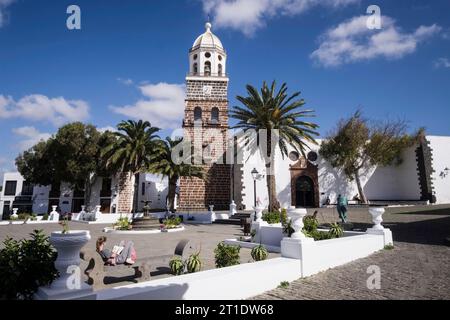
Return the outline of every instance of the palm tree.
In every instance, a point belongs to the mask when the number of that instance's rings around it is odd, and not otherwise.
[[[160,129],[151,126],[150,122],[141,120],[137,121],[129,120],[120,122],[117,126],[118,132],[114,133],[115,137],[114,141],[106,146],[102,151],[101,154],[104,159],[106,167],[119,173],[119,194],[126,190],[130,191],[133,195],[133,209],[135,209],[136,201],[134,194],[134,187],[131,183],[133,177],[148,167],[150,163],[152,155],[155,150],[156,144],[159,138],[156,134]]]
[[[174,140],[167,136],[165,140],[160,140],[158,143],[153,157],[151,163],[147,169],[152,173],[160,174],[168,178],[168,205],[171,211],[174,212],[174,204],[177,182],[180,177],[196,177],[202,179],[206,178],[201,167],[191,165],[188,161],[184,161],[178,164],[173,162],[172,157],[172,153],[174,152],[174,148],[180,143],[182,143],[182,138],[177,138]]]
[[[266,144],[267,156],[270,160],[266,162],[266,168],[268,173],[273,173],[275,148],[278,146],[283,157],[288,155],[288,144],[305,157],[305,149],[309,147],[306,142],[317,144],[313,137],[318,135],[317,129],[318,125],[314,123],[305,121],[301,118],[310,117],[314,117],[314,110],[305,110],[301,109],[306,102],[302,99],[298,99],[300,91],[288,96],[286,83],[283,83],[278,92],[275,92],[276,85],[274,80],[269,88],[265,81],[260,91],[250,85],[246,86],[248,97],[237,96],[237,100],[244,106],[234,106],[230,112],[230,116],[239,122],[233,127],[245,130],[254,129],[258,135],[260,130],[267,130],[267,139]],[[269,211],[277,211],[280,207],[276,197],[276,182],[274,174],[266,174],[269,200]],[[271,130],[277,129],[279,137],[278,141],[272,141]]]

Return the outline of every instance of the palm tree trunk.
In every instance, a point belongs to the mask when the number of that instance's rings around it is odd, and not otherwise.
[[[93,211],[93,209],[91,205],[91,200],[92,188],[96,181],[97,176],[94,173],[93,175],[86,179],[85,183],[84,196],[84,200],[85,210],[88,212]]]
[[[175,211],[174,205],[175,205],[176,186],[178,179],[178,177],[171,177],[173,178],[169,178],[168,195],[168,204],[169,208],[172,213]]]
[[[130,172],[120,172],[118,179],[119,184],[118,197],[118,202],[117,213],[131,213],[133,208],[134,192],[134,175]]]
[[[362,186],[360,178],[359,173],[357,170],[355,173],[355,179],[357,186],[359,195],[361,200],[363,204],[367,204],[368,202]]]
[[[273,166],[273,161],[272,163],[266,164],[266,179],[268,191],[269,204],[268,211],[270,212],[274,212],[279,210],[280,209],[280,205],[277,199],[276,190],[276,179],[274,174],[272,174],[271,170],[271,166]]]

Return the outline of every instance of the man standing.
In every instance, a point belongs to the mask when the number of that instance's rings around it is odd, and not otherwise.
[[[339,216],[342,221],[342,223],[346,223],[347,217],[347,211],[348,201],[346,197],[339,194],[337,200],[337,210],[339,214]]]

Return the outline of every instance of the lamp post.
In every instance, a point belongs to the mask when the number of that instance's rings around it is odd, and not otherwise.
[[[256,209],[256,180],[257,180],[259,176],[259,172],[258,172],[255,167],[251,172],[253,180],[254,180],[254,206]]]

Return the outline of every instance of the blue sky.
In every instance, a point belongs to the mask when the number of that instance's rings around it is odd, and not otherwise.
[[[370,119],[399,118],[409,121],[411,130],[423,126],[433,135],[450,135],[450,18],[450,2],[445,0],[400,0],[390,1],[336,0],[182,0],[173,1],[141,0],[122,1],[116,0],[64,1],[0,0],[0,173],[14,169],[14,159],[19,152],[54,133],[61,124],[79,120],[92,123],[103,129],[114,126],[122,119],[143,117],[164,128],[163,137],[180,126],[183,112],[183,85],[188,66],[188,51],[196,37],[203,32],[208,15],[213,25],[213,31],[222,41],[228,54],[227,72],[230,77],[229,97],[231,106],[236,104],[235,95],[244,94],[247,82],[260,87],[263,80],[286,82],[292,92],[300,90],[309,107],[315,109],[321,134],[326,135],[340,117],[349,115],[360,107]],[[367,6],[377,4],[382,14],[380,31],[365,28]],[[81,8],[81,30],[67,30],[67,6],[75,4]]]

